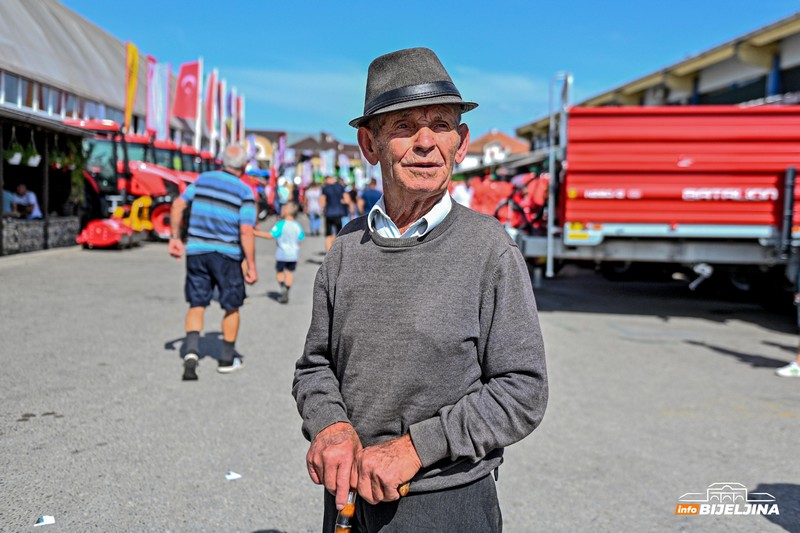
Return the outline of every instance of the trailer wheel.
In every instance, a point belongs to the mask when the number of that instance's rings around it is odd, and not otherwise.
[[[170,216],[171,204],[167,203],[161,203],[152,208],[150,215],[150,219],[153,226],[151,233],[152,237],[157,240],[168,240],[170,236]]]

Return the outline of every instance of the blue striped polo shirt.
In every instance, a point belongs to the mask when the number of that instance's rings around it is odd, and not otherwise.
[[[238,260],[242,258],[240,242],[240,225],[255,226],[256,218],[255,202],[251,188],[234,175],[220,171],[204,172],[198,177],[197,181],[188,187],[181,196],[187,203],[191,201],[191,208],[186,249],[186,255],[196,255],[217,252]]]

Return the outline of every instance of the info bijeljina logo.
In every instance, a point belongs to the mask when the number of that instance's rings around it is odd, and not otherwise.
[[[775,497],[768,493],[748,492],[747,488],[740,483],[724,482],[710,484],[705,493],[687,493],[680,497],[675,511],[675,515],[779,515],[779,509]]]

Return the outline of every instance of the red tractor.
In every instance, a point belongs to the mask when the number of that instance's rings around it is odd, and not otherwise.
[[[163,239],[169,236],[168,218],[164,221],[163,212],[168,214],[171,203],[187,187],[187,182],[183,180],[173,171],[157,164],[150,137],[142,135],[130,134],[124,135],[116,122],[108,120],[65,120],[66,124],[95,132],[95,136],[85,142],[86,160],[84,175],[86,181],[90,220],[105,219],[119,207],[129,210],[134,199],[146,196],[150,198],[150,220],[154,221],[152,235]],[[154,214],[162,213],[161,217],[156,222]]]

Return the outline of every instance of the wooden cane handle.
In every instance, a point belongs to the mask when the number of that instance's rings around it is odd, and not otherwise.
[[[408,482],[401,485],[398,489],[398,491],[401,497],[405,497],[408,493],[409,492],[410,482]]]

